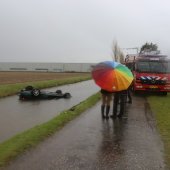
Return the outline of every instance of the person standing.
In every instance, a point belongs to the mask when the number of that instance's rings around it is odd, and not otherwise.
[[[127,95],[128,101],[126,101],[130,104],[132,104],[131,89],[128,89],[127,91]]]
[[[123,91],[119,91],[114,93],[113,108],[113,113],[110,117],[114,119],[117,117],[122,118],[123,115],[125,111],[125,104],[127,97],[127,90],[121,90]],[[117,116],[118,106],[119,102],[120,104],[120,110],[118,115]]]
[[[108,119],[109,118],[110,104],[112,97],[112,92],[107,91],[103,89],[101,89],[100,93],[101,91],[102,101],[101,110],[102,118],[104,118]]]
[[[131,92],[133,84],[131,83],[132,84],[128,87],[127,92],[127,102],[130,104],[132,104],[132,99]]]

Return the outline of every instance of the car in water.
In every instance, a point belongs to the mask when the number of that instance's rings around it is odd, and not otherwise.
[[[35,88],[32,86],[28,86],[26,87],[20,91],[18,95],[19,95],[19,99],[22,100],[28,100],[43,99],[58,99],[63,98],[67,99],[71,97],[71,94],[67,92],[66,93],[62,93],[62,91],[60,90],[56,90],[55,92],[51,92],[42,90]]]

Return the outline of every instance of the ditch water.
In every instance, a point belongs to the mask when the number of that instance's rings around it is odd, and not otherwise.
[[[20,101],[18,96],[16,95],[0,99],[0,142],[6,140],[16,134],[20,132],[22,132],[37,125],[47,121],[59,114],[61,111],[66,110],[79,103],[84,100],[91,95],[99,91],[99,89],[92,80],[77,83],[63,86],[50,88],[44,90],[51,91],[55,91],[58,89],[62,90],[63,93],[69,92],[70,93],[72,97],[69,99],[59,99],[47,100],[25,101]]]

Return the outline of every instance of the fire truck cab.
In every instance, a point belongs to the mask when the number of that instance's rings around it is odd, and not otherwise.
[[[133,72],[134,78],[132,88],[134,92],[141,91],[151,91],[160,92],[165,95],[167,95],[167,92],[170,92],[170,61],[167,56],[155,54],[156,55],[150,54],[140,54],[136,55],[127,55],[125,59],[125,65]]]

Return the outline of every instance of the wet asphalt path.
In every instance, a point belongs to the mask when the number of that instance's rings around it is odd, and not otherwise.
[[[54,117],[62,111],[68,109],[84,100],[91,95],[98,91],[99,91],[99,89],[94,83],[91,79],[90,81],[86,81],[74,84],[66,85],[64,86],[51,88],[45,90],[52,91],[57,91],[55,90],[60,89],[64,92],[62,93],[69,92],[70,92],[72,96],[70,99],[58,99],[48,100],[26,101],[22,101],[18,100],[18,96],[17,95],[0,99],[0,142],[1,142],[20,132],[24,131],[27,129],[31,128],[36,125],[40,124],[49,120]]]
[[[118,119],[114,120],[111,119],[102,121],[100,113],[100,102],[91,109],[90,109],[68,124],[57,133],[47,139],[35,148],[28,151],[23,155],[14,161],[7,167],[1,170],[75,170],[146,170],[161,170],[165,169],[163,154],[163,145],[155,128],[155,123],[148,105],[143,97],[134,96],[132,105],[128,104],[127,111],[122,120]]]

